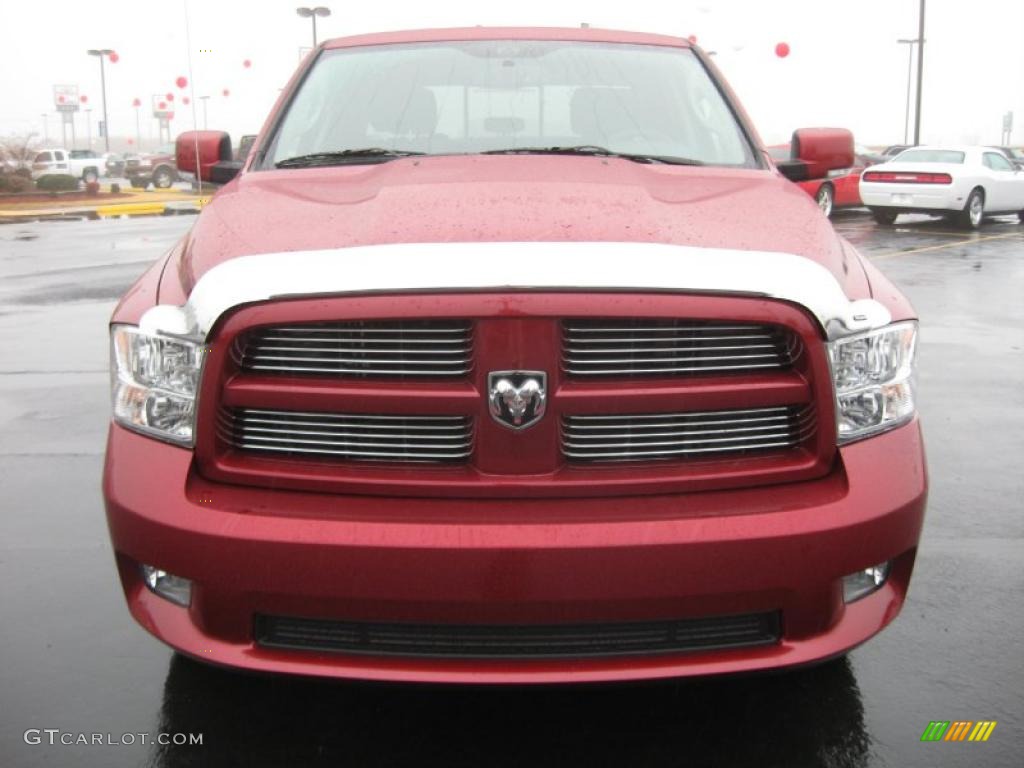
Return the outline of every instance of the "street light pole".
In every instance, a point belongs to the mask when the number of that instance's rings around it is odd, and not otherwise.
[[[316,7],[300,7],[296,8],[296,12],[300,17],[307,18],[311,18],[312,22],[313,47],[316,48],[317,44],[317,36],[316,21],[317,17],[327,17],[331,15],[330,9],[321,5]]]
[[[49,144],[48,127],[48,118],[47,113],[43,112],[41,116],[42,116],[44,131],[44,143]]]
[[[908,45],[908,68],[906,98],[904,144],[907,144],[909,140],[909,123],[911,94],[912,72],[914,45],[920,41],[916,39],[898,39],[896,43]]]
[[[923,73],[925,33],[925,12],[926,0],[920,0],[919,13],[919,18],[917,84],[915,119],[914,142],[915,146],[920,144],[921,113],[922,107],[922,93]]]
[[[108,120],[106,99],[104,58],[114,52],[112,49],[89,49],[86,54],[98,57],[100,62],[101,80],[101,89],[105,146],[105,150],[109,152],[109,137],[110,133]]]
[[[92,148],[91,119],[91,107],[84,110],[86,118],[87,126],[87,147],[90,151]]]

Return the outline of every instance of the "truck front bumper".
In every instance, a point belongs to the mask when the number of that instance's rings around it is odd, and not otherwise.
[[[680,495],[577,499],[412,499],[324,495],[210,484],[194,471],[191,452],[111,426],[103,481],[108,520],[122,583],[132,615],[150,632],[187,656],[213,663],[269,672],[381,680],[465,683],[555,683],[644,679],[739,672],[801,665],[840,655],[877,633],[897,615],[905,599],[925,511],[927,482],[922,439],[917,422],[842,448],[833,472],[820,480],[759,488]],[[273,647],[257,642],[254,631],[261,615],[429,626],[539,626],[668,621],[766,612],[781,616],[779,641],[757,646],[629,655],[527,658],[381,655]],[[193,581],[191,605],[185,609],[149,591],[139,574],[144,563]],[[842,577],[885,561],[893,563],[890,577],[878,591],[847,605],[842,598]]]

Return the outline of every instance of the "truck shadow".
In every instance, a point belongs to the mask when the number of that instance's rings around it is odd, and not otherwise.
[[[153,768],[181,768],[185,766],[383,766],[406,765],[479,766],[550,766],[731,765],[850,768],[868,765],[870,740],[865,730],[860,692],[847,659],[788,673],[639,685],[503,689],[366,684],[248,675],[209,667],[175,655],[165,683],[159,730],[168,733],[203,733],[202,746],[159,746],[149,757]]]

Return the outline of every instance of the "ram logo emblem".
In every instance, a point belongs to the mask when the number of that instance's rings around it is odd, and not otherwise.
[[[490,413],[497,422],[511,429],[522,430],[538,422],[545,413],[547,392],[547,376],[545,372],[537,371],[495,371],[488,374],[488,399]]]

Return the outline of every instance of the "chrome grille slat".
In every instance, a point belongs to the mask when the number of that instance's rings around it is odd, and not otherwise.
[[[714,346],[670,346],[646,347],[644,351],[653,353],[674,352],[681,353],[685,352],[692,353],[731,351],[745,351],[761,349],[775,350],[775,345],[766,342],[767,344]],[[636,352],[634,347],[603,347],[600,351],[604,354],[626,354]],[[768,356],[775,353],[757,353],[761,356]]]
[[[682,458],[689,456],[725,455],[757,451],[793,448],[810,437],[816,428],[815,410],[809,405],[726,411],[694,412],[673,414],[564,416],[562,427],[562,451],[569,460],[597,462]]]
[[[473,347],[471,323],[462,320],[340,322],[260,328],[252,330],[242,338],[234,355],[241,369],[267,373],[282,373],[292,375],[329,375],[372,378],[451,378],[465,376],[472,368]]]
[[[714,342],[731,341],[743,342],[758,341],[771,341],[772,337],[766,334],[736,335],[696,335],[688,336],[683,332],[663,336],[651,337],[639,337],[632,334],[619,336],[605,337],[580,337],[574,336],[570,333],[565,336],[567,341],[578,344],[583,343],[605,344],[630,342],[663,343],[670,341],[683,341],[687,342],[702,341]]]
[[[247,366],[249,370],[282,372],[292,374],[318,373],[342,375],[383,377],[392,376],[424,376],[445,377],[460,376],[469,372],[469,367],[457,368],[441,371],[402,369],[375,370],[371,375],[365,368],[345,368],[314,366],[254,365]]]
[[[268,409],[249,408],[244,411],[247,417],[251,415],[268,416],[281,416],[302,419],[306,418],[327,420],[332,419],[339,419],[347,421],[362,421],[374,423],[385,421],[420,422],[445,422],[453,424],[460,424],[465,421],[465,417],[441,415],[433,416],[411,415],[374,415],[352,414],[340,414],[325,412],[309,412]]]
[[[708,417],[730,416],[738,418],[753,414],[762,414],[766,415],[777,414],[785,414],[789,413],[790,406],[775,406],[761,408],[692,412],[672,414],[639,415],[631,414],[605,415],[585,415],[586,420],[595,421],[627,420],[632,421],[647,419],[698,419]]]
[[[223,409],[218,420],[218,434],[221,440],[237,449],[288,454],[308,454],[347,460],[376,460],[392,462],[463,462],[472,452],[472,427],[470,418],[459,416],[384,416],[256,409]]]
[[[566,372],[575,375],[591,376],[602,375],[618,375],[623,376],[643,374],[666,374],[752,370],[757,369],[778,369],[784,366],[774,363],[758,364],[703,366],[694,365],[682,366],[644,367],[629,367],[593,369],[566,367]]]
[[[333,357],[332,360],[340,366],[369,365],[389,366],[396,365],[394,361],[386,358],[364,357],[347,358],[343,357]],[[319,363],[323,361],[322,357],[272,355],[263,353],[250,354],[250,359],[259,361],[265,365],[269,361],[277,361],[308,362]],[[406,366],[435,366],[439,364],[443,364],[448,361],[423,360],[403,359],[399,365]]]
[[[265,344],[262,349],[281,353],[290,352],[308,353],[313,352],[331,352],[345,354],[392,354],[396,350],[379,347],[372,347],[306,346],[284,346],[277,344]],[[427,356],[438,356],[445,355],[454,356],[463,355],[471,351],[469,347],[453,349],[418,349],[406,352],[405,354]],[[273,340],[264,338],[265,343]],[[322,343],[318,341],[310,343]]]
[[[578,377],[672,376],[702,374],[724,374],[780,370],[792,365],[800,350],[798,338],[786,329],[777,326],[673,319],[634,319],[570,320],[562,322],[563,342],[562,366],[568,375]]]

